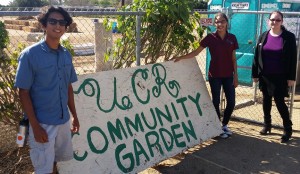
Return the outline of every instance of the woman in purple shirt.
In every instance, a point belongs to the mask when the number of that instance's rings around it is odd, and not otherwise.
[[[222,122],[222,128],[223,132],[220,136],[224,139],[233,134],[226,125],[228,124],[235,105],[235,89],[238,85],[238,80],[236,58],[236,49],[238,49],[238,45],[236,37],[232,34],[227,32],[228,20],[227,16],[223,13],[217,13],[214,19],[214,23],[216,27],[216,32],[208,34],[200,43],[200,46],[195,50],[190,53],[183,56],[174,58],[175,62],[184,59],[192,58],[198,55],[204,48],[208,47],[211,55],[211,59],[208,74],[209,82],[211,89],[212,97],[212,101],[217,113],[217,114],[220,119],[220,111],[219,107],[220,103],[220,95],[221,87],[223,86],[224,91],[227,103]]]
[[[291,87],[295,84],[297,56],[296,41],[294,34],[286,30],[282,24],[283,22],[283,14],[279,11],[275,11],[270,14],[268,23],[271,28],[260,36],[256,47],[252,70],[253,82],[259,82],[259,87],[262,92],[263,96],[264,127],[260,132],[260,134],[265,135],[271,132],[271,117],[272,97],[274,97],[275,103],[283,121],[284,133],[281,138],[283,143],[288,142],[292,134],[292,123],[289,117],[289,113],[287,105],[285,104],[284,97],[288,97],[288,87]]]

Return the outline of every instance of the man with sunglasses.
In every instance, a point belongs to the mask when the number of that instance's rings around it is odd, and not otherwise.
[[[45,36],[41,41],[23,50],[19,58],[19,62],[15,82],[15,87],[19,88],[19,96],[25,115],[29,120],[30,125],[29,132],[29,137],[30,155],[34,169],[36,174],[56,173],[56,162],[69,160],[73,158],[73,151],[71,139],[71,131],[75,133],[79,131],[79,123],[76,112],[74,100],[73,89],[71,83],[78,81],[73,64],[71,55],[65,48],[60,45],[60,38],[66,31],[68,26],[72,23],[72,19],[68,13],[61,7],[51,7],[46,11],[39,15],[38,19],[42,26]],[[72,117],[70,122],[70,110]]]

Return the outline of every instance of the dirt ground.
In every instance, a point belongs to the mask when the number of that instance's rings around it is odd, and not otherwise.
[[[267,136],[263,136],[258,133],[261,128],[261,125],[256,125],[232,121],[230,127],[234,133],[231,138],[225,139],[216,138],[190,149],[183,154],[169,159],[161,163],[154,167],[141,172],[141,174],[145,174],[150,173],[154,174],[163,173],[174,173],[183,174],[187,173],[200,174],[210,174],[212,173],[217,174],[246,173],[252,173],[293,174],[300,173],[300,132],[293,132],[293,138],[289,143],[285,144],[280,143],[280,138],[282,134],[282,129],[272,129],[272,133]]]
[[[273,174],[295,174],[300,173],[300,131],[293,132],[293,137],[289,143],[285,144],[280,143],[280,138],[282,133],[282,129],[272,129],[272,133],[267,136],[263,136],[258,133],[262,126],[238,121],[231,121],[229,126],[234,133],[229,139],[221,139],[218,137],[214,138],[187,150],[187,151],[174,157],[168,159],[152,167],[140,172],[140,174],[212,174],[216,174],[257,173],[264,174],[268,173]],[[33,170],[28,153],[28,148],[23,148],[18,155],[18,150],[0,153],[1,158],[0,163],[0,174],[31,174]]]

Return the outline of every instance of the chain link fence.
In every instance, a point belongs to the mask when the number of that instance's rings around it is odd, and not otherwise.
[[[113,27],[117,25],[114,21],[118,15],[132,15],[136,16],[137,21],[137,33],[139,30],[139,22],[144,13],[142,12],[120,12],[113,9],[91,8],[66,8],[73,17],[74,22],[67,33],[62,37],[72,45],[75,54],[73,60],[77,74],[86,74],[111,69],[111,62],[105,62],[101,59],[97,59],[97,57],[103,57],[106,51],[111,48],[114,40],[122,36],[113,30],[109,31],[104,30],[102,23],[106,17],[112,22]],[[253,53],[257,38],[263,31],[267,30],[267,24],[268,12],[243,12],[239,11],[233,12],[226,11],[230,21],[229,31],[237,36],[238,42],[240,47],[237,51],[237,57],[239,80],[240,84],[236,91],[236,107],[233,114],[234,118],[259,123],[263,123],[262,100],[262,94],[252,82],[251,75],[251,68],[253,57]],[[9,33],[10,41],[10,45],[5,51],[10,55],[20,43],[24,44],[28,46],[40,40],[44,35],[35,17],[39,12],[39,8],[0,8],[0,19],[5,25]],[[294,33],[299,41],[300,13],[290,13],[286,12],[284,15],[284,23],[288,29]],[[294,128],[300,130],[300,120],[299,116],[300,110],[300,103],[294,102],[295,96],[295,89],[291,89],[291,97],[286,100],[290,108],[292,120],[294,124]],[[197,60],[203,76],[206,76],[207,69],[209,62],[207,49],[197,56]],[[272,116],[273,124],[282,127],[282,122],[279,114],[273,103]],[[207,18],[211,18],[216,11],[197,11],[203,16],[207,16]],[[137,50],[138,66],[140,63],[140,57],[139,46],[140,36],[137,34]],[[224,109],[226,102],[222,94],[222,100],[221,109]],[[299,43],[298,45],[298,59],[299,57]],[[210,85],[207,83],[208,91]],[[15,133],[12,136],[14,140]],[[141,64],[143,64],[142,58]]]
[[[255,45],[259,35],[263,32],[268,30],[268,26],[267,22],[269,18],[270,12],[240,11],[226,13],[230,16],[230,27],[229,31],[237,36],[238,42],[240,47],[237,51],[237,58],[239,78],[241,78],[240,85],[236,91],[236,99],[237,103],[234,112],[235,117],[256,122],[263,123],[262,100],[262,94],[259,90],[257,84],[253,84],[251,78],[251,67]],[[297,98],[296,87],[290,88],[290,97],[285,99],[289,108],[291,117],[294,125],[293,129],[300,130],[299,106],[299,102],[295,97]],[[299,19],[300,13],[292,12],[283,12],[284,16],[283,20],[283,24],[287,29],[295,34],[297,42],[299,43],[300,21]],[[271,114],[272,116],[272,124],[279,127],[282,127],[282,120],[274,102],[273,101]],[[299,50],[300,46],[298,43],[298,65],[299,63]],[[299,73],[297,69],[297,74]],[[297,80],[298,84],[299,80]]]

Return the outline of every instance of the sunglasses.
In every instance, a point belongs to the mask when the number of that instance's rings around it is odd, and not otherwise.
[[[46,21],[50,24],[53,25],[57,25],[58,22],[60,26],[66,26],[67,25],[67,21],[63,20],[59,20],[51,18],[50,18]]]
[[[273,22],[275,22],[273,21],[280,22],[283,20],[279,19],[268,19]]]

